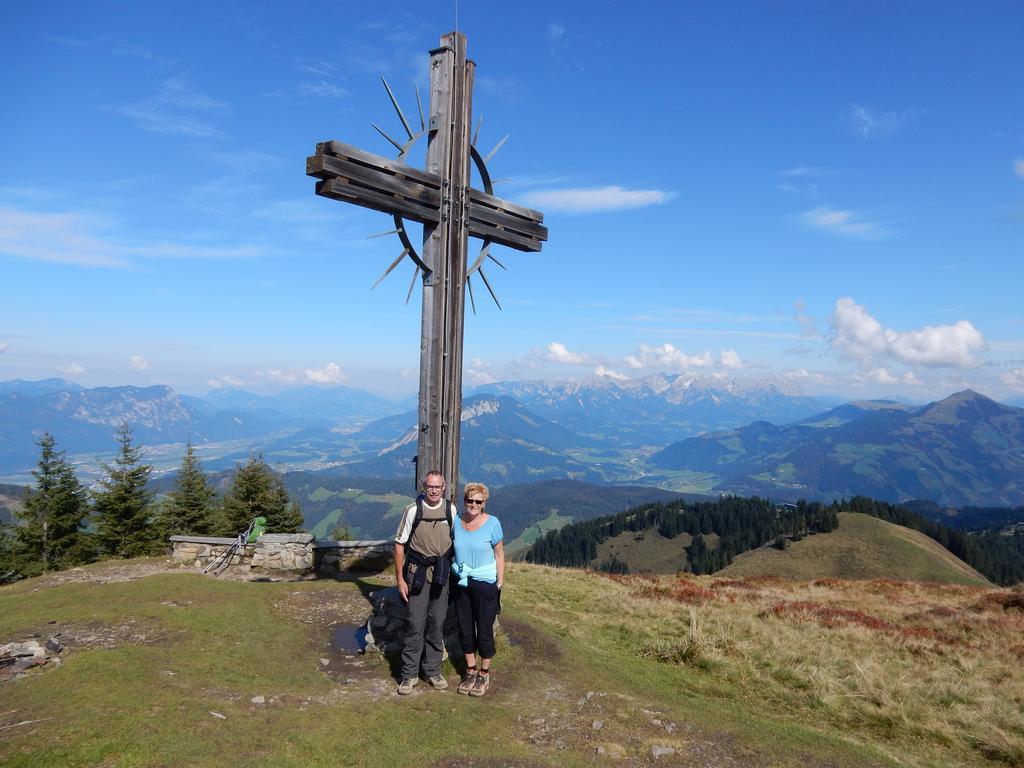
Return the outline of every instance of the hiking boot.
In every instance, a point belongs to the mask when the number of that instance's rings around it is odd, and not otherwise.
[[[469,672],[456,689],[459,694],[468,695],[474,687],[477,677],[476,672]]]
[[[489,683],[489,674],[481,674],[476,675],[476,679],[469,693],[472,696],[483,696],[487,691]]]
[[[411,693],[413,689],[419,682],[419,680],[415,678],[410,679],[405,679],[401,680],[397,689],[397,693],[400,695],[407,695]]]
[[[449,686],[447,681],[441,674],[432,676],[428,679],[429,684],[436,690],[446,690]]]

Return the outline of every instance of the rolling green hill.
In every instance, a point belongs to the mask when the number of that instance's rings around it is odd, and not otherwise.
[[[783,550],[767,546],[738,555],[731,564],[715,574],[724,577],[773,576],[788,579],[806,580],[832,578],[845,579],[889,579],[975,585],[988,585],[989,581],[924,534],[864,514],[854,513],[839,513],[839,527],[835,531],[810,537],[791,543]]]

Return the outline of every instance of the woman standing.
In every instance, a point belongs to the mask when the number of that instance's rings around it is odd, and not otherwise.
[[[495,650],[493,626],[500,607],[500,592],[504,579],[503,531],[498,519],[486,513],[485,508],[489,493],[488,488],[483,483],[467,483],[464,492],[464,503],[459,521],[453,526],[455,554],[452,570],[459,581],[451,586],[458,619],[460,641],[468,670],[457,692],[480,697],[486,693],[490,680],[490,669]]]

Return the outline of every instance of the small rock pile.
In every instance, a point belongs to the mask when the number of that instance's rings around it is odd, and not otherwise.
[[[22,676],[29,669],[45,665],[49,663],[60,664],[60,659],[59,655],[63,648],[57,637],[50,637],[44,644],[33,638],[23,642],[14,642],[4,645],[0,645],[0,681]]]

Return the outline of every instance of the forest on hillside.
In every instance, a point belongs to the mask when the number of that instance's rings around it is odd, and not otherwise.
[[[625,531],[639,532],[654,529],[665,538],[672,539],[685,532],[691,536],[691,544],[685,548],[687,570],[699,574],[712,573],[728,566],[738,554],[769,544],[781,547],[804,536],[831,531],[838,526],[838,512],[862,513],[921,532],[997,584],[1008,585],[1024,582],[1024,529],[988,530],[976,533],[953,529],[900,506],[862,496],[826,504],[801,500],[795,504],[778,505],[761,497],[724,497],[716,501],[655,503],[642,505],[618,514],[572,524],[547,534],[536,542],[524,559],[530,562],[572,567],[591,567],[611,572],[626,572],[626,565],[614,558],[595,564],[598,545]],[[712,534],[718,537],[717,544],[708,539]]]
[[[756,497],[723,497],[717,501],[651,503],[611,516],[573,524],[547,534],[536,542],[526,556],[526,561],[568,567],[587,567],[597,556],[597,545],[626,531],[637,532],[655,528],[664,538],[672,539],[684,533],[690,534],[693,542],[686,548],[687,569],[695,573],[711,573],[728,565],[736,555],[771,542],[797,539],[807,535],[834,530],[839,525],[835,509],[817,502],[777,505],[767,499]],[[599,569],[623,573],[626,566],[615,560],[599,564]],[[718,535],[717,546],[709,546],[705,537],[711,534]]]

